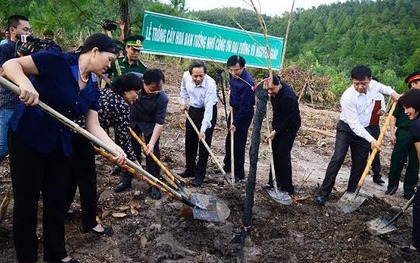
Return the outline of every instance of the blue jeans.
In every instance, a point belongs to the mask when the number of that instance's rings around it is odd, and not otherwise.
[[[9,152],[8,148],[8,144],[7,140],[8,136],[8,123],[14,111],[13,109],[1,109],[0,112],[0,164],[1,164]]]

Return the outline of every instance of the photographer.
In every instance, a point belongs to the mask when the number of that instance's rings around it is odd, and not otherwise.
[[[18,41],[18,36],[23,35],[27,35],[31,34],[31,29],[28,18],[18,15],[13,15],[8,18],[8,29],[10,33],[10,41],[7,43],[0,46],[0,75],[4,74],[3,73],[3,64],[7,61],[11,59],[16,57],[15,46]],[[7,124],[13,113],[15,108],[20,102],[19,98],[15,94],[8,90],[0,86],[0,165],[8,154],[8,150],[7,139],[8,129]]]

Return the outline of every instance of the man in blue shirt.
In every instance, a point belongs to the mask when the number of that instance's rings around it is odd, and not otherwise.
[[[0,86],[0,165],[8,153],[8,149],[7,138],[8,128],[7,124],[13,113],[15,108],[20,102],[19,98],[15,94],[8,90]],[[19,35],[26,35],[30,34],[30,25],[27,17],[18,15],[14,15],[8,18],[8,29],[10,33],[10,41],[0,46],[0,75],[3,71],[2,66],[7,61],[11,59],[16,57],[15,48],[15,44],[17,41]]]
[[[234,154],[235,180],[236,182],[245,179],[244,165],[245,155],[245,149],[248,132],[249,127],[253,118],[255,101],[254,82],[253,78],[245,68],[245,59],[238,55],[232,55],[227,61],[227,65],[230,75],[230,105],[233,110],[233,121],[228,130],[234,132]],[[227,173],[231,171],[231,158],[230,131],[226,138],[226,142],[224,164],[224,169]],[[231,115],[229,115],[228,121],[230,124]]]
[[[180,94],[181,100],[181,112],[187,110],[189,115],[200,132],[198,136],[188,120],[186,120],[185,146],[186,164],[186,170],[180,175],[183,177],[195,177],[192,183],[195,186],[201,186],[204,180],[209,153],[202,143],[199,144],[199,139],[203,139],[210,147],[217,116],[217,90],[215,81],[211,77],[206,74],[207,69],[203,61],[193,61],[188,70],[184,73],[181,85],[181,90]],[[197,150],[199,146],[199,157],[196,164]]]

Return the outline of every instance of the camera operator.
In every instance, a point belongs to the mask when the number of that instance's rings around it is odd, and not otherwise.
[[[17,36],[22,35],[31,35],[31,29],[28,18],[20,15],[13,15],[8,18],[8,29],[10,33],[10,41],[7,43],[0,46],[0,75],[2,75],[3,71],[2,67],[5,62],[11,59],[16,57],[15,46],[19,39],[18,40]],[[0,165],[8,154],[7,133],[8,129],[7,124],[13,113],[15,108],[20,102],[19,98],[15,94],[8,90],[0,86]]]

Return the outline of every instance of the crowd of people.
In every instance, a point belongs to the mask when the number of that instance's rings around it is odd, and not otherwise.
[[[97,183],[95,161],[95,146],[88,140],[36,107],[40,99],[60,113],[74,121],[115,150],[113,160],[121,165],[128,159],[140,165],[142,161],[142,148],[130,133],[130,129],[145,140],[145,170],[157,179],[162,179],[160,166],[151,157],[160,158],[159,140],[163,132],[169,99],[163,88],[165,77],[161,69],[149,69],[140,59],[144,36],[131,36],[123,39],[123,45],[104,34],[98,33],[88,37],[80,48],[71,53],[62,52],[58,45],[27,55],[16,53],[16,45],[21,35],[31,35],[31,25],[25,16],[14,15],[9,18],[7,28],[10,38],[0,44],[0,74],[18,85],[21,92],[19,97],[4,87],[0,87],[0,163],[9,155],[14,200],[13,217],[13,238],[18,262],[38,262],[37,214],[38,204],[42,192],[43,212],[43,251],[46,262],[80,262],[66,253],[65,245],[64,222],[78,187],[82,209],[82,231],[105,235],[113,229],[96,221],[97,205]],[[365,167],[369,152],[378,148],[379,119],[385,112],[384,95],[390,96],[398,105],[391,122],[391,140],[394,146],[386,194],[395,194],[398,188],[400,174],[408,156],[409,161],[404,183],[404,197],[409,199],[415,194],[413,225],[413,243],[401,249],[406,252],[416,252],[420,247],[420,194],[414,190],[418,179],[420,148],[419,138],[420,72],[416,71],[405,79],[410,90],[401,97],[391,87],[380,83],[367,66],[357,66],[351,70],[352,85],[344,92],[340,100],[341,112],[337,127],[335,147],[322,184],[315,198],[316,203],[324,206],[333,188],[338,173],[350,147],[352,164],[347,191],[354,192]],[[179,176],[192,179],[191,186],[202,187],[205,182],[209,153],[203,142],[211,147],[217,116],[217,84],[208,74],[205,62],[195,59],[184,73],[180,84],[179,101],[181,112],[187,115],[185,123],[185,169]],[[273,169],[264,188],[271,189],[275,179],[280,191],[291,197],[295,191],[292,173],[291,151],[301,123],[298,100],[292,88],[278,76],[272,75],[265,80],[273,117],[267,139],[272,141]],[[255,81],[247,69],[244,57],[234,54],[228,58],[226,64],[230,77],[228,128],[226,138],[223,171],[232,174],[236,183],[245,179],[245,156],[248,133],[254,114],[255,96]],[[114,190],[117,194],[132,188],[133,175],[116,167],[114,171],[120,174],[120,179]],[[373,164],[373,182],[383,184],[378,155]],[[149,186],[149,196],[157,201],[163,194],[154,186]],[[114,139],[108,135],[107,130],[112,127],[114,131]]]

